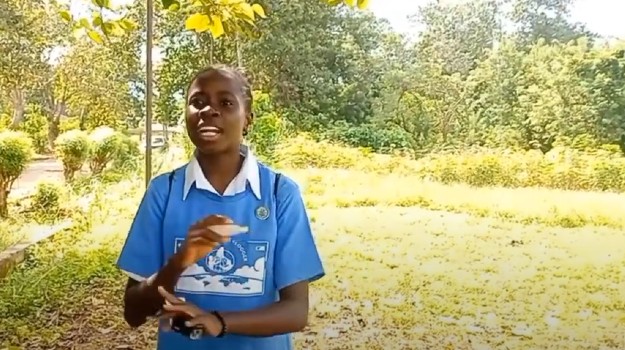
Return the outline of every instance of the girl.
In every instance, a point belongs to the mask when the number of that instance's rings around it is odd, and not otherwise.
[[[166,319],[182,316],[187,318],[186,326],[200,328],[204,336],[196,340],[179,332],[173,332],[160,328],[158,334],[158,350],[198,349],[209,350],[292,350],[291,333],[301,331],[307,324],[309,283],[324,276],[324,270],[314,240],[306,210],[298,187],[289,177],[282,176],[258,161],[242,142],[253,119],[251,86],[242,73],[229,67],[215,66],[196,73],[189,86],[186,97],[186,129],[197,150],[189,163],[169,174],[162,174],[152,180],[140,204],[118,261],[118,267],[129,275],[124,301],[124,317],[131,328],[145,324],[147,318],[159,314]],[[233,223],[249,227],[249,233],[228,238],[210,230],[211,225]]]

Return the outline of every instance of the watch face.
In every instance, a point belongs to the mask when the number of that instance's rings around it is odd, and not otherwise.
[[[202,329],[196,328],[194,329],[193,329],[189,337],[189,338],[193,340],[197,340],[201,338],[203,334],[203,333]]]

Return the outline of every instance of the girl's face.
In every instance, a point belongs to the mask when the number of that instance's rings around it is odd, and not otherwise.
[[[188,135],[193,143],[202,154],[213,154],[231,150],[238,152],[244,130],[252,117],[246,107],[246,102],[243,92],[243,87],[240,81],[227,72],[217,71],[210,71],[197,77],[189,87],[186,109],[186,124]]]

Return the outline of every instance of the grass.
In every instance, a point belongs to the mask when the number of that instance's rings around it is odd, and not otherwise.
[[[312,287],[310,328],[295,337],[299,349],[625,349],[625,338],[620,330],[625,324],[625,240],[623,236],[625,201],[622,195],[534,189],[473,188],[423,182],[409,176],[369,174],[365,172],[313,169],[284,171],[298,181],[303,188],[328,275]],[[0,326],[0,347],[12,345],[24,349],[107,349],[128,345],[135,349],[154,348],[154,324],[133,332],[122,322],[121,297],[125,278],[113,266],[140,196],[142,183],[123,183],[97,195],[79,226],[32,250],[25,265],[0,284]]]

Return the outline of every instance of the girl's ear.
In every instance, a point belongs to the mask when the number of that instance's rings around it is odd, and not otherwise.
[[[245,127],[246,129],[250,127],[252,124],[254,118],[254,114],[253,113],[249,113],[246,118]]]

